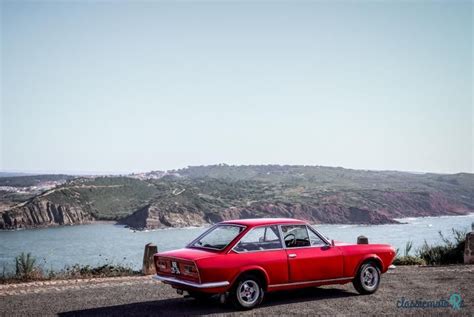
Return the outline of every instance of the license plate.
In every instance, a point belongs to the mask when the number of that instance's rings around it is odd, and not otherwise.
[[[171,263],[171,273],[176,274],[180,274],[180,272],[179,267],[177,262],[173,261]]]

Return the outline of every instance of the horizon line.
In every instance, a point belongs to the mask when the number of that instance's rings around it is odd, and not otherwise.
[[[187,165],[187,166],[175,169],[155,169],[136,171],[93,171],[61,170],[57,171],[45,170],[32,170],[10,169],[0,169],[0,173],[9,173],[26,174],[23,176],[50,175],[59,175],[82,176],[115,176],[137,174],[141,174],[153,172],[170,172],[193,167],[229,166],[239,167],[250,166],[277,166],[312,167],[335,168],[340,168],[349,170],[353,170],[373,172],[394,172],[416,174],[437,174],[444,175],[467,174],[474,174],[473,172],[464,171],[450,172],[417,171],[400,170],[392,169],[377,169],[355,168],[340,166],[319,165],[305,164],[278,164],[274,163],[270,164],[240,164],[216,163],[215,164],[201,165]]]

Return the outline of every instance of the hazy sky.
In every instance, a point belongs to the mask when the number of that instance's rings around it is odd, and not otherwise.
[[[277,163],[340,166],[353,168],[443,172],[474,172],[473,125],[473,5],[471,1],[421,2],[321,2],[311,1],[249,2],[120,2],[2,1],[1,30],[1,143],[0,170],[67,172],[120,172],[178,168],[193,165],[220,163],[237,164]]]

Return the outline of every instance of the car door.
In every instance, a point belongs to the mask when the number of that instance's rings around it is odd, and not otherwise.
[[[288,283],[289,279],[288,275],[287,256],[280,237],[279,229],[277,225],[267,225],[253,228],[239,241],[235,245],[227,257],[229,265],[235,268],[235,270],[240,271],[250,268],[252,269],[261,268],[266,272],[269,284],[281,284]]]
[[[325,241],[311,228],[304,225],[282,225],[281,228],[283,238],[288,259],[289,275],[290,282],[306,282],[310,281],[336,279],[343,277],[343,259],[342,252],[336,247],[329,244]]]

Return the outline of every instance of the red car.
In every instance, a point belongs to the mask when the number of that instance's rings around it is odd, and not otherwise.
[[[331,284],[343,284],[351,282],[360,294],[372,294],[379,288],[381,274],[386,272],[394,259],[396,252],[392,246],[383,244],[349,244],[330,241],[304,221],[293,219],[278,219],[268,218],[224,221],[213,226],[182,249],[154,254],[154,258],[157,274],[154,278],[170,285],[182,295],[185,290],[192,297],[199,298],[219,294],[222,303],[229,299],[240,309],[250,309],[261,303],[265,292]]]

